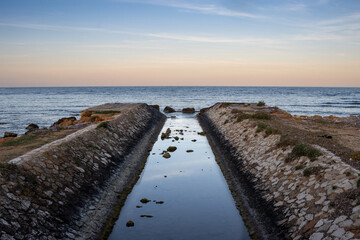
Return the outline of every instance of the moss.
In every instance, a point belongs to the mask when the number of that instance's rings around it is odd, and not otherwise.
[[[30,144],[35,142],[40,136],[35,134],[30,134],[32,135],[24,135],[20,137],[13,139],[7,141],[2,143],[1,146],[7,147],[10,146],[17,146]]]
[[[336,184],[335,186],[334,184],[332,187],[333,190],[336,190],[337,188]]]
[[[320,151],[307,144],[301,143],[295,145],[292,151],[286,159],[286,160],[284,161],[289,162],[293,160],[297,157],[305,156],[309,158],[311,161],[315,161],[317,158],[318,157],[322,155]]]
[[[165,202],[163,201],[157,201],[154,203],[159,204],[163,204]]]
[[[100,129],[103,128],[108,129],[109,128],[109,124],[106,120],[105,122],[102,122],[99,124],[98,125],[96,128],[96,129]]]
[[[264,101],[259,101],[257,104],[257,106],[265,106],[266,105]]]
[[[173,138],[177,141],[180,139],[178,138],[180,137],[176,136]]]
[[[205,132],[203,130],[202,132],[198,132],[198,135],[205,136]]]
[[[228,119],[224,121],[224,124],[226,124],[230,121]]]

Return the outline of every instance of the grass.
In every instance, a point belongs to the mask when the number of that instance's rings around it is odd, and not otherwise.
[[[109,124],[106,120],[105,122],[102,122],[99,124],[98,125],[96,128],[96,129],[100,129],[103,128],[108,129],[109,128]]]
[[[261,132],[267,128],[268,126],[268,125],[262,122],[259,122],[257,125],[257,130],[256,131],[257,133]]]
[[[360,161],[360,152],[353,152],[355,153],[350,153],[346,155],[347,160],[348,159],[352,159],[358,161]]]
[[[109,110],[105,111],[95,111],[94,114],[117,114],[122,112],[120,111]]]
[[[229,106],[231,104],[229,103],[223,103],[219,106],[222,108],[225,108]]]
[[[1,146],[7,147],[10,146],[18,146],[23,145],[30,144],[37,140],[39,137],[39,135],[35,135],[31,134],[32,135],[24,135],[20,137],[10,140],[7,141],[2,143]]]
[[[266,120],[270,120],[271,118],[271,117],[268,113],[259,111],[260,112],[257,112],[251,115],[251,118],[256,119]]]
[[[281,135],[279,143],[276,145],[279,147],[286,147],[291,145],[295,145],[297,144],[297,140],[296,140],[292,138],[288,136],[290,135],[285,134],[283,135]]]
[[[304,168],[304,166],[300,164],[301,165],[297,165],[295,168],[295,170],[299,170]]]
[[[257,104],[257,106],[265,106],[266,105],[264,101],[259,101]]]
[[[304,156],[308,157],[311,161],[315,161],[317,158],[318,157],[322,155],[320,151],[311,146],[307,144],[301,143],[295,145],[292,151],[286,159],[285,161],[287,162],[291,162],[292,161],[296,158],[299,157]]]
[[[303,175],[306,177],[308,177],[313,174],[317,174],[321,169],[320,167],[310,167],[305,169],[304,168]]]
[[[256,133],[257,133],[261,132],[265,130],[265,137],[266,137],[272,134],[276,134],[280,132],[279,131],[262,122],[260,122],[257,124],[257,128]]]

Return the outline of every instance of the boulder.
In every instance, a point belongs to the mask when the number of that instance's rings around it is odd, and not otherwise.
[[[86,110],[85,110],[81,112],[81,118],[86,117],[90,117],[92,114],[90,111]]]
[[[17,137],[17,134],[16,133],[6,132],[4,134],[4,138],[15,137]]]
[[[68,118],[62,118],[60,119],[51,126],[52,127],[56,126],[57,127],[67,127],[74,124],[74,121],[76,121],[76,118],[74,117],[70,117]]]
[[[25,128],[30,131],[31,131],[39,129],[39,126],[33,123],[32,123]]]
[[[149,105],[152,107],[159,111],[160,111],[160,106],[158,105]]]
[[[193,108],[183,108],[182,111],[184,113],[195,113],[195,109]]]
[[[172,108],[168,106],[166,106],[163,111],[165,112],[163,113],[172,113],[176,111]]]

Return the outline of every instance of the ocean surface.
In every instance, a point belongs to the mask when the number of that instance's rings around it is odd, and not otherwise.
[[[339,116],[360,115],[360,88],[319,88],[297,87],[67,87],[47,88],[0,88],[0,137],[7,131],[22,134],[26,131],[25,127],[32,123],[37,124],[41,127],[48,127],[60,118],[74,116],[78,117],[81,110],[93,106],[110,102],[142,102],[150,104],[159,104],[162,110],[167,105],[179,110],[185,107],[195,107],[196,111],[222,101],[235,102],[257,102],[263,100],[268,105],[277,106],[293,114],[302,115],[334,115]]]

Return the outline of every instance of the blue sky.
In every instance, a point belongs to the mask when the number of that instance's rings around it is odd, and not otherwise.
[[[57,86],[120,85],[208,85],[287,86],[360,86],[360,1],[356,0],[271,1],[259,0],[246,1],[232,0],[217,1],[213,0],[184,1],[140,0],[10,0],[0,2],[0,86]]]

